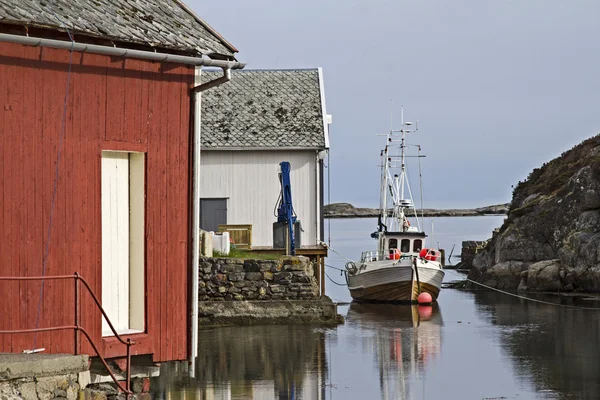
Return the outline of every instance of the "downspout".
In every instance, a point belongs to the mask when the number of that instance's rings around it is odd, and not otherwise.
[[[201,92],[220,85],[227,82],[231,79],[231,70],[228,68],[223,68],[223,76],[205,83],[201,83],[201,67],[196,67],[194,85],[192,89],[193,107],[194,118],[193,125],[193,185],[192,236],[192,293],[191,297],[192,305],[190,366],[189,373],[191,377],[195,377],[195,363],[198,353],[198,315],[199,311],[198,298],[199,283],[200,235],[200,185],[201,153]]]

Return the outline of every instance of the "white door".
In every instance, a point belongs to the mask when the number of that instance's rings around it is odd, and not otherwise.
[[[144,284],[143,275],[144,252],[143,237],[144,193],[143,154],[135,153],[103,151],[101,171],[102,253],[102,305],[118,333],[128,333],[144,331]],[[104,318],[102,318],[102,336],[111,336],[112,332]]]

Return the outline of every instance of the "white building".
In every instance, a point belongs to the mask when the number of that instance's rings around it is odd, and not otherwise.
[[[314,245],[323,238],[323,160],[329,148],[328,125],[332,118],[326,114],[322,69],[301,70],[254,70],[232,71],[232,78],[230,82],[203,93],[201,129],[201,183],[200,187],[201,207],[201,229],[217,230],[219,224],[239,225],[252,224],[252,246],[272,246],[276,207],[281,187],[278,174],[280,161],[288,161],[291,165],[291,184],[293,207],[303,228],[301,245]],[[203,72],[202,81],[208,81],[223,73],[218,72]]]

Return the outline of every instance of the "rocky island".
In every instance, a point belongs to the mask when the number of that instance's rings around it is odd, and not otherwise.
[[[505,204],[495,205],[472,209],[424,209],[422,214],[426,217],[448,217],[471,216],[494,215],[506,215],[510,204]],[[333,203],[324,206],[324,218],[373,218],[379,216],[379,209],[371,208],[358,208],[348,203]],[[421,216],[421,210],[418,210],[419,216]]]
[[[600,134],[583,142],[555,159],[532,171],[526,180],[515,186],[506,221],[493,235],[485,248],[476,255],[472,262],[469,278],[495,288],[528,292],[573,292],[600,293]]]

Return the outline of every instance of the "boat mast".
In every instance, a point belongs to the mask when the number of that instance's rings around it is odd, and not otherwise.
[[[401,109],[401,164],[400,185],[400,195],[399,202],[404,202],[404,187],[406,177],[405,174],[405,138],[406,134],[405,123],[403,117],[403,106]],[[400,204],[400,212],[399,219],[400,226],[397,228],[401,229],[404,222],[405,217],[404,212],[404,208],[402,204]],[[409,126],[410,122],[406,125]]]

